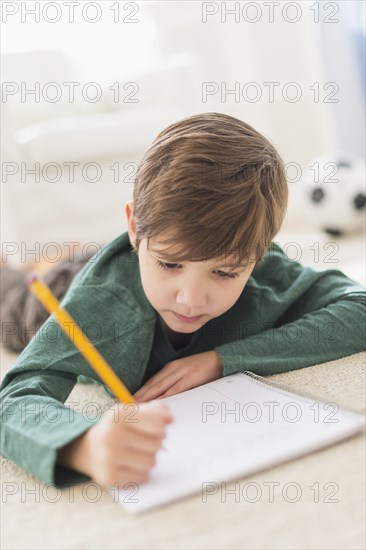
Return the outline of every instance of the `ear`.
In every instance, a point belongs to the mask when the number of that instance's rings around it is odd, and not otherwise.
[[[135,219],[133,215],[133,202],[128,202],[125,206],[125,211],[127,220],[128,228],[128,232],[130,241],[133,247],[136,249],[135,243],[137,234],[136,229],[136,223]]]

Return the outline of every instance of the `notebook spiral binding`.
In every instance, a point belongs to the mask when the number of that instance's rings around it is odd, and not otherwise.
[[[336,405],[341,408],[339,404],[333,401],[331,402],[326,402],[322,399],[311,394],[311,393],[304,390],[295,390],[283,383],[276,381],[268,380],[250,371],[241,371],[241,373],[247,375],[257,383],[265,387],[271,386],[276,389],[284,391],[294,396],[294,397],[298,396],[302,397],[307,400],[324,403],[331,403]]]

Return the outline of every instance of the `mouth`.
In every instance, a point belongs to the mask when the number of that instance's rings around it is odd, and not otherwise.
[[[174,316],[179,320],[183,322],[191,323],[195,322],[201,318],[203,316],[201,315],[192,317],[188,317],[180,315],[174,312],[173,311]]]

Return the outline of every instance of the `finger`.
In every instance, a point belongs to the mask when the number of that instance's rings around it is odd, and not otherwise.
[[[171,372],[177,372],[176,369],[178,367],[171,362],[165,366],[157,373],[150,378],[140,389],[135,392],[134,397],[138,399],[144,396],[145,392],[149,390],[157,384],[165,382],[163,381],[173,373]]]
[[[137,422],[129,424],[126,428],[131,431],[136,431],[141,433],[148,434],[155,436],[162,436],[164,433],[164,427],[166,423],[170,423],[173,419],[173,417],[168,408],[168,407],[161,403],[152,402],[150,403],[142,404],[138,415]]]
[[[147,392],[151,390],[156,385],[162,382],[163,382],[166,377],[165,375],[163,376],[164,377],[155,375],[146,382],[134,395],[135,399],[140,399],[144,397],[146,393]]]
[[[161,396],[157,399],[163,399],[170,396],[175,395],[182,392],[192,388],[194,386],[184,387],[180,384],[179,383],[174,385],[170,388]]]
[[[128,438],[125,447],[135,451],[149,455],[156,452],[160,447],[165,436],[165,429],[162,437],[159,435],[143,434],[137,431],[132,431]]]
[[[175,384],[182,378],[182,374],[175,372],[173,372],[163,380],[148,388],[141,394],[139,399],[147,401],[152,400],[162,395],[171,387]]]
[[[135,472],[140,473],[144,473],[148,469],[152,468],[156,462],[155,453],[149,455],[126,449],[122,452],[118,458],[118,468],[127,468]]]

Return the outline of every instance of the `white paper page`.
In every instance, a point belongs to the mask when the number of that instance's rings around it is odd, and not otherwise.
[[[233,480],[304,454],[345,438],[361,430],[365,423],[362,415],[339,408],[336,404],[327,404],[263,384],[244,373],[237,373],[182,393],[163,399],[174,416],[174,422],[166,427],[166,437],[163,444],[166,450],[160,450],[157,454],[157,463],[150,471],[150,480],[140,485],[130,485],[119,491],[111,491],[114,497],[129,513],[138,513],[197,492],[202,494],[209,490],[210,484]]]

